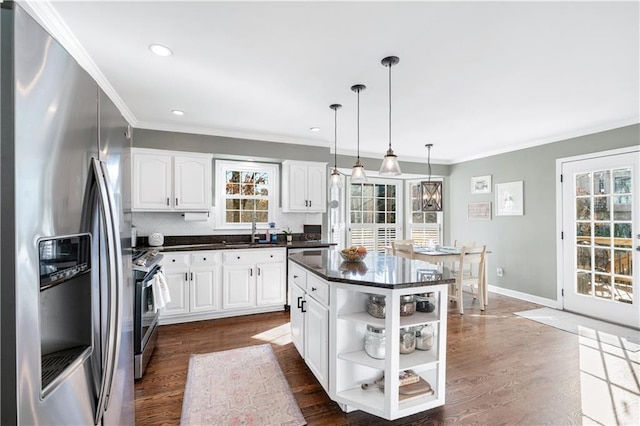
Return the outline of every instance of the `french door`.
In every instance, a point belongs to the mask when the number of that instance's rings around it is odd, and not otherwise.
[[[640,151],[630,149],[601,154],[597,157],[560,160],[562,179],[562,222],[563,236],[560,263],[562,281],[563,309],[589,316],[633,327],[640,328],[640,301],[639,296],[640,278],[640,234]]]

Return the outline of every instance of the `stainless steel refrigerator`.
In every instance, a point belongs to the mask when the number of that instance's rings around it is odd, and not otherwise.
[[[0,2],[0,125],[0,279],[0,425],[49,425],[134,424],[132,302],[133,295],[130,248],[131,214],[126,212],[129,200],[127,162],[130,146],[128,125],[115,106],[92,79],[59,44],[18,5]]]

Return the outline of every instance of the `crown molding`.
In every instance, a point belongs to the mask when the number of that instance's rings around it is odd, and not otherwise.
[[[63,20],[49,0],[24,0],[16,2],[45,29],[78,63],[97,83],[116,106],[129,124],[135,127],[138,121],[134,115],[124,102],[81,44]]]

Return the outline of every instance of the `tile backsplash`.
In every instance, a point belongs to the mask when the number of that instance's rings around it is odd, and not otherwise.
[[[143,237],[155,232],[159,232],[166,236],[211,235],[240,234],[249,234],[251,230],[245,229],[215,229],[215,215],[212,208],[207,221],[185,221],[183,214],[174,212],[144,213],[132,213],[132,222],[136,227],[139,236]],[[285,229],[289,227],[293,233],[302,233],[304,224],[322,224],[322,214],[288,213],[284,213],[278,208],[275,221],[276,227],[280,230]]]

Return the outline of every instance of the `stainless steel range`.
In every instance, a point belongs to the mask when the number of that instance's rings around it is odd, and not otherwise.
[[[158,334],[159,311],[155,308],[153,289],[153,283],[158,273],[162,273],[161,261],[163,257],[157,250],[134,252],[132,257],[135,285],[134,310],[134,377],[139,380],[142,376],[156,345]]]

